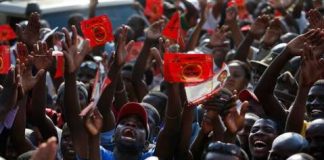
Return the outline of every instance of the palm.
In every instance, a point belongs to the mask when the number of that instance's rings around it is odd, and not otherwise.
[[[259,39],[265,32],[267,27],[268,27],[269,23],[269,18],[266,16],[261,16],[263,17],[258,17],[254,24],[251,26],[251,30],[250,31],[255,37],[255,38]]]
[[[318,41],[318,36],[319,36],[318,32],[320,31],[316,30],[311,30],[306,33],[301,35],[300,35],[294,39],[290,41],[287,45],[287,48],[290,53],[291,54],[296,56],[300,56],[302,52],[301,52],[304,47],[304,45],[301,45],[305,43],[305,42],[314,43],[316,41]]]
[[[29,18],[28,23],[26,29],[23,30],[20,26],[16,26],[18,27],[18,35],[19,39],[27,45],[29,49],[32,49],[34,44],[36,44],[39,39],[40,32],[39,34],[40,26],[39,15],[36,13],[32,13],[30,17]]]
[[[157,39],[161,37],[161,33],[162,27],[164,23],[164,21],[162,20],[160,20],[156,22],[151,25],[148,29],[146,33],[148,39]]]
[[[48,70],[51,66],[53,64],[54,58],[52,55],[52,49],[50,49],[48,50],[46,43],[37,42],[39,43],[36,45],[34,45],[34,51],[32,53],[33,57],[34,56],[33,60],[33,64],[34,64],[37,70],[43,69]]]
[[[65,72],[68,73],[75,73],[79,67],[83,60],[85,56],[89,53],[91,49],[89,45],[89,40],[84,40],[83,42],[82,48],[80,52],[78,50],[77,30],[76,30],[75,26],[72,26],[72,36],[71,38],[68,32],[64,27],[63,31],[65,35],[65,42],[63,42],[63,53],[65,57],[66,63]]]

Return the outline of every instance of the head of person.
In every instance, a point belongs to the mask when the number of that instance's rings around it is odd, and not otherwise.
[[[203,159],[206,160],[243,160],[242,155],[240,147],[239,147],[234,144],[220,142],[218,141],[219,142],[210,143],[203,156]]]
[[[309,92],[306,104],[306,108],[308,116],[311,120],[319,118],[324,118],[324,79],[323,79],[314,83]]]
[[[244,125],[243,129],[239,131],[237,135],[238,135],[238,139],[240,143],[240,145],[247,153],[249,150],[249,145],[248,138],[252,127],[255,122],[259,119],[261,118],[256,115],[252,113],[246,113],[245,116]]]
[[[86,61],[82,63],[81,64],[79,70],[77,74],[77,76],[78,80],[84,83],[85,84],[90,84],[92,80],[94,80],[98,66],[95,62],[91,61]]]
[[[289,160],[314,160],[316,159],[308,154],[304,153],[298,153],[296,154],[295,154],[291,156],[288,158],[286,159]]]
[[[135,36],[135,32],[136,33],[130,26],[126,25],[124,26],[126,27],[128,31],[127,30],[126,45],[129,41],[134,40]],[[116,45],[118,41],[120,36],[118,35],[121,33],[122,29],[122,27],[118,27],[114,32],[114,40],[116,43]]]
[[[268,159],[269,160],[285,160],[290,156],[294,154],[302,152],[306,152],[308,149],[308,143],[306,139],[302,136],[300,134],[291,132],[287,132],[278,136],[273,142],[272,147],[269,154]]]
[[[83,35],[80,24],[80,22],[84,20],[84,19],[83,15],[78,13],[73,13],[75,14],[70,15],[68,21],[68,28],[71,32],[73,24],[75,26],[77,30],[77,34],[81,36]]]
[[[184,5],[186,8],[186,12],[183,16],[183,17],[186,21],[188,26],[187,26],[188,28],[186,30],[192,27],[196,26],[199,16],[199,13],[197,9],[193,4],[188,1],[182,1]]]
[[[226,88],[233,92],[235,89],[238,93],[239,92],[247,87],[249,82],[251,79],[251,71],[250,66],[246,63],[238,60],[234,60],[230,62],[229,61],[228,68],[229,66],[230,75],[227,79],[225,83],[225,88]]]
[[[143,17],[136,15],[134,15],[128,18],[130,19],[127,20],[127,24],[134,32],[134,38],[136,39],[140,37],[144,36],[144,31],[146,24],[144,19],[143,18]]]
[[[322,159],[324,156],[324,133],[324,119],[317,119],[310,122],[306,130],[306,138],[309,143],[309,154],[316,158],[317,159]]]
[[[145,108],[145,109],[147,113],[148,118],[149,130],[150,128],[149,134],[150,132],[149,138],[149,142],[153,142],[155,137],[157,137],[158,134],[160,130],[160,123],[161,121],[159,113],[155,108],[155,107],[148,103],[144,103],[146,102],[140,104]]]
[[[248,140],[249,140],[249,147],[251,154],[251,156],[255,159],[265,159],[267,158],[272,145],[273,141],[279,134],[279,127],[276,122],[270,119],[265,119],[261,118],[256,121],[251,128]]]
[[[62,130],[62,134],[61,139],[60,148],[63,158],[68,160],[72,160],[76,159],[76,153],[73,147],[72,139],[69,128],[66,123],[63,126]]]
[[[119,153],[125,153],[135,155],[142,153],[142,152],[145,148],[148,145],[147,140],[149,137],[149,130],[147,114],[144,107],[139,103],[133,102],[132,102],[125,104],[120,110],[117,120],[114,137],[115,146],[114,151],[114,153],[117,149]]]
[[[143,98],[142,102],[147,103],[151,105],[157,110],[159,115],[160,115],[160,121],[161,123],[164,119],[165,111],[167,103],[167,95],[164,94],[164,93],[156,91],[152,92],[150,92]]]
[[[80,104],[81,108],[85,108],[88,103],[88,92],[84,83],[77,81],[77,88]],[[59,87],[57,93],[56,104],[62,111],[62,115],[64,120],[65,115],[64,102],[65,87],[65,83],[63,82]]]

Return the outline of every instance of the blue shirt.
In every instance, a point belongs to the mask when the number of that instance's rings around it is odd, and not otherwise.
[[[114,156],[113,152],[109,151],[110,150],[107,150],[101,146],[100,145],[100,149],[101,159],[104,160],[116,160],[115,156]],[[153,155],[153,152],[148,152],[141,155],[143,156],[139,159],[141,160],[144,160],[149,157]]]

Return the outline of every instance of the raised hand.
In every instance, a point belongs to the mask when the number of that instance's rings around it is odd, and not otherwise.
[[[209,43],[210,45],[215,47],[216,46],[221,46],[225,43],[224,42],[229,35],[230,35],[229,28],[229,27],[225,25],[220,28],[221,29],[217,28],[215,29],[211,36],[210,42]]]
[[[78,44],[77,35],[77,31],[75,26],[72,26],[72,36],[70,37],[68,30],[65,28],[63,28],[63,31],[65,35],[65,41],[61,44],[63,44],[63,53],[66,61],[65,66],[65,73],[69,74],[73,73],[77,73],[76,72],[83,60],[86,55],[89,54],[91,49],[89,44],[89,40],[87,39],[82,42],[84,42],[83,44],[80,53],[78,50]]]
[[[226,9],[226,19],[225,17],[226,24],[231,25],[235,24],[236,22],[237,24],[237,11],[235,7],[236,6],[233,6]]]
[[[159,37],[161,37],[161,33],[165,22],[163,21],[165,20],[160,20],[158,21],[157,21],[150,25],[147,31],[146,30],[146,35],[147,39],[154,40],[158,40]]]
[[[277,18],[273,20],[270,23],[270,25],[266,31],[264,36],[261,41],[262,44],[266,47],[270,48],[279,40],[282,33],[281,26],[281,22]]]
[[[26,93],[31,90],[40,79],[43,74],[45,74],[45,70],[41,69],[37,72],[35,76],[32,75],[32,65],[33,57],[31,56],[29,56],[25,63],[22,63],[20,67],[21,73],[21,81],[23,92],[24,93]]]
[[[226,127],[228,132],[234,134],[235,134],[239,131],[244,127],[245,113],[247,112],[249,104],[247,101],[246,101],[241,104],[241,108],[240,112],[238,112],[236,106],[234,106],[230,108],[222,114],[223,116],[223,121]]]
[[[21,63],[25,63],[27,60],[29,56],[29,52],[27,47],[24,43],[20,42],[18,42],[17,45],[16,52],[15,50],[16,58],[17,56],[20,62]]]
[[[25,29],[22,29],[22,27],[18,25],[17,26],[17,30],[18,40],[26,44],[29,50],[32,50],[34,44],[36,44],[38,40],[39,42],[40,33],[39,31],[41,26],[40,22],[40,18],[38,13],[32,13],[30,17],[29,18],[27,26]]]
[[[311,87],[315,82],[321,78],[321,75],[323,71],[324,65],[324,60],[323,58],[319,59],[314,55],[310,45],[311,44],[305,43],[302,57],[301,69],[299,85],[303,87]]]
[[[308,19],[310,24],[310,28],[313,29],[321,28],[322,30],[324,27],[324,19],[319,11],[315,10],[316,9],[311,9],[308,13]]]
[[[95,105],[94,102],[92,102],[81,112],[80,116],[84,117],[83,118],[83,122],[86,129],[92,136],[95,136],[100,134],[103,123],[103,118],[99,111],[94,105]]]
[[[263,16],[259,16],[253,24],[252,24],[250,32],[253,36],[256,39],[260,39],[263,35],[265,33],[267,26],[268,28],[269,22],[269,17],[264,15]]]
[[[57,139],[54,137],[52,137],[48,139],[47,142],[45,142],[39,145],[39,146],[33,154],[31,160],[54,160],[56,156],[57,146]]]
[[[122,26],[121,32],[119,34],[119,39],[118,39],[116,52],[114,58],[114,64],[118,66],[120,69],[125,63],[125,59],[126,55],[130,52],[131,48],[133,47],[134,41],[130,41],[127,45],[126,42],[127,37],[128,29],[126,26]]]
[[[19,69],[14,67],[11,67],[5,79],[3,89],[0,95],[0,122],[3,121],[6,115],[10,110],[16,106],[18,95],[18,91],[19,79],[20,75],[17,73],[19,73]]]
[[[200,12],[201,13],[200,18],[201,23],[204,23],[205,22],[207,17],[208,7],[207,0],[199,0]]]
[[[44,70],[48,70],[51,66],[52,65],[54,60],[54,56],[52,56],[52,53],[53,49],[48,49],[46,43],[43,43],[39,41],[37,44],[34,44],[33,51],[31,54],[34,58],[33,59],[33,63],[35,66],[37,70],[44,69]]]
[[[304,34],[300,35],[292,40],[288,43],[286,48],[291,55],[295,56],[299,56],[303,53],[302,50],[304,49],[304,45],[302,45],[306,42],[312,44],[316,44],[316,40],[317,42],[320,38],[320,30],[318,29],[315,30],[313,29]]]
[[[162,75],[164,73],[163,66],[163,61],[161,57],[160,52],[157,48],[154,47],[150,49],[150,52],[153,58],[155,59],[158,66],[161,72]]]

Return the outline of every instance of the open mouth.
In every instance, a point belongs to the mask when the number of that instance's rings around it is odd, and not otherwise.
[[[258,140],[254,142],[254,148],[257,150],[263,150],[267,148],[267,144],[265,142]]]
[[[126,130],[125,128],[123,132],[122,133],[122,138],[128,140],[135,141],[136,134],[132,129],[128,128]]]

